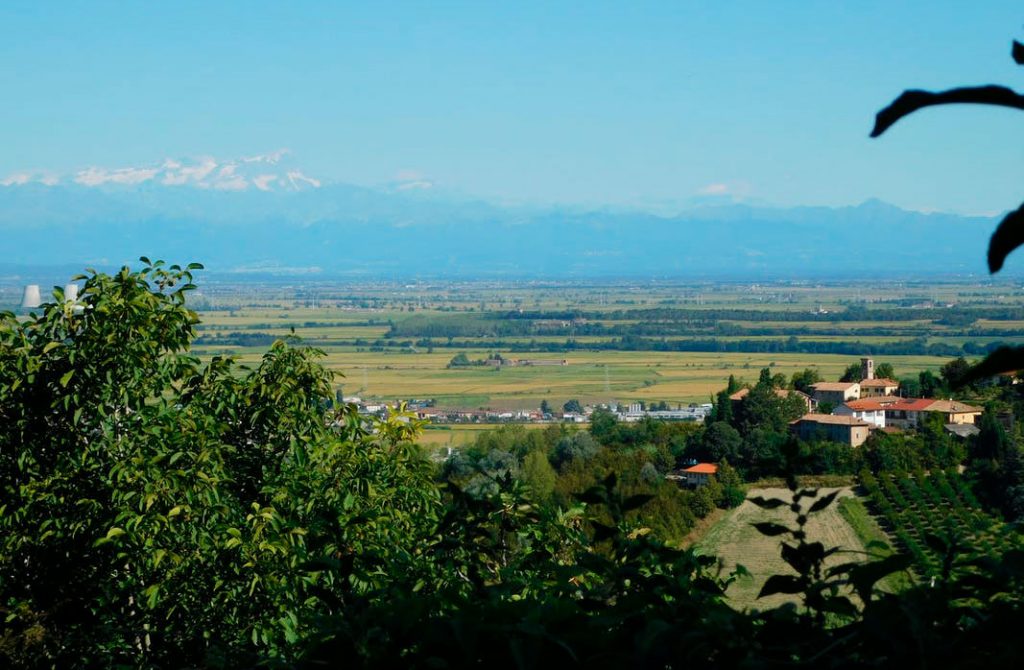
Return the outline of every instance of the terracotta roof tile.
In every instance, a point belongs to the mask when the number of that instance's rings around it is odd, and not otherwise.
[[[712,475],[717,473],[719,467],[715,464],[707,463],[698,463],[698,464],[683,470],[683,472],[695,474],[707,474]]]
[[[794,425],[803,422],[836,425],[861,426],[868,426],[868,423],[855,417],[849,416],[809,413],[789,424]]]

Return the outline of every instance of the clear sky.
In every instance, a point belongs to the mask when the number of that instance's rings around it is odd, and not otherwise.
[[[486,2],[111,2],[3,1],[0,10],[0,176],[27,168],[64,173],[90,166],[123,167],[155,163],[167,157],[236,157],[288,147],[305,174],[370,186],[415,173],[450,191],[512,201],[576,203],[586,205],[649,203],[723,191],[778,204],[854,204],[872,196],[915,209],[993,212],[1015,207],[1024,196],[1024,114],[974,107],[929,110],[901,123],[879,140],[867,139],[875,111],[906,87],[939,88],[962,84],[995,82],[1024,87],[1024,71],[1009,58],[1011,38],[1024,38],[1024,6],[1019,2],[836,2]]]

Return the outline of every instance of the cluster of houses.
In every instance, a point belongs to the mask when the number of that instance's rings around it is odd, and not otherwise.
[[[512,410],[435,407],[432,401],[408,400],[405,407],[420,419],[439,424],[454,424],[477,423],[485,424],[512,423],[570,423],[583,424],[589,422],[591,414],[598,408],[611,411],[619,421],[628,423],[637,422],[647,418],[669,421],[703,421],[712,412],[712,405],[708,403],[658,410],[647,409],[639,403],[628,404],[590,405],[582,407],[583,412],[543,412],[539,409],[528,409]],[[385,416],[392,406],[381,402],[366,402],[355,396],[339,397],[339,401],[356,405],[359,413],[368,416]]]
[[[905,430],[918,428],[930,417],[938,415],[948,432],[964,438],[977,433],[976,421],[983,409],[950,399],[929,399],[898,397],[899,383],[892,379],[875,378],[873,359],[863,358],[861,362],[861,380],[854,382],[821,382],[813,385],[813,395],[805,397],[808,403],[808,413],[790,424],[790,430],[802,439],[823,438],[857,447],[864,443],[873,430]],[[833,408],[830,414],[818,412],[817,408],[827,404]]]

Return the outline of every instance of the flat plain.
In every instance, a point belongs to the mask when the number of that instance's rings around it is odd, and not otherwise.
[[[339,374],[337,383],[344,395],[389,402],[405,399],[432,399],[440,406],[510,410],[536,408],[544,399],[555,409],[573,397],[584,403],[666,402],[673,406],[707,402],[731,375],[751,383],[763,367],[787,376],[811,366],[825,379],[835,379],[863,354],[891,364],[899,377],[915,377],[924,370],[935,372],[955,355],[979,356],[996,342],[1024,343],[1024,302],[1015,283],[981,280],[923,282],[635,282],[608,283],[480,282],[339,283],[321,282],[251,284],[211,282],[193,300],[202,320],[195,350],[201,357],[229,354],[252,366],[276,338],[289,337],[324,351],[327,366]],[[488,366],[483,360],[497,354],[508,360],[565,361],[566,365]],[[477,365],[450,367],[449,362],[460,353]]]

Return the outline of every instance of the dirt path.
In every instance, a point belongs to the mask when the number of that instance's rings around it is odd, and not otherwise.
[[[793,515],[786,506],[772,511],[763,509],[748,500],[727,515],[706,534],[696,545],[698,552],[720,557],[726,575],[740,563],[751,573],[751,577],[741,578],[730,587],[727,593],[732,603],[741,609],[772,607],[794,599],[790,596],[777,595],[758,600],[757,595],[767,578],[774,574],[795,574],[780,556],[780,538],[763,536],[751,524],[755,522],[772,521],[795,527]],[[851,527],[840,514],[837,505],[833,504],[826,509],[811,516],[807,526],[808,540],[820,541],[828,548],[839,546],[846,550],[863,552],[865,548]],[[791,493],[783,488],[749,490],[748,497],[779,498],[792,501]],[[841,552],[829,558],[828,564],[833,565],[857,559],[861,555]],[[850,487],[839,488],[839,497],[853,495]],[[820,489],[820,496],[838,489]]]

